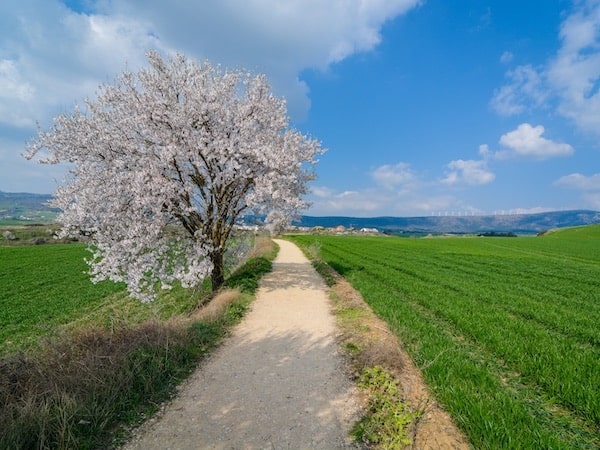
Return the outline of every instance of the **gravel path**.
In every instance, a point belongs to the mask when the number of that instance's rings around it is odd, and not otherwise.
[[[335,341],[335,322],[330,310],[326,286],[299,249],[290,242],[277,240],[280,250],[271,273],[264,277],[251,310],[228,339],[181,387],[178,395],[159,415],[140,428],[126,449],[299,449],[311,448],[328,449],[354,448],[348,437],[348,431],[359,415],[359,407],[355,388],[346,375]]]

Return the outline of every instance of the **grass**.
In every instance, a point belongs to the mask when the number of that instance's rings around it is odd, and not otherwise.
[[[263,252],[254,255],[241,269],[245,275],[241,276],[236,271],[230,278],[243,287],[224,291],[203,307],[195,309],[187,302],[194,293],[186,292],[180,299],[162,300],[171,306],[152,311],[151,319],[140,322],[147,311],[132,311],[124,313],[118,321],[110,316],[120,303],[120,287],[103,298],[99,292],[87,293],[84,284],[55,302],[40,302],[42,310],[47,310],[54,325],[68,322],[70,326],[58,326],[59,331],[48,334],[37,346],[30,346],[17,352],[5,353],[0,360],[0,448],[71,449],[111,448],[119,445],[128,427],[153,413],[160,403],[173,394],[174,388],[196,365],[199,359],[218,343],[232,325],[240,320],[254,293],[253,283],[245,283],[246,278],[257,279],[271,268],[270,262],[276,250],[263,243]],[[61,284],[65,290],[78,278],[67,263],[77,260],[84,249],[76,246],[46,246],[47,255],[64,258],[51,264],[52,284]],[[93,304],[91,320],[77,308],[86,308],[72,298],[89,295],[88,302]],[[32,297],[27,310],[39,320],[42,314],[35,309],[34,295],[26,290]],[[47,287],[45,299],[56,293]],[[41,340],[37,331],[28,338]],[[30,272],[31,281],[41,275]],[[20,251],[26,252],[34,247],[20,247]],[[65,301],[64,311],[57,312]],[[195,292],[195,305],[200,300]],[[55,279],[63,271],[64,278]],[[25,275],[21,274],[21,280],[25,284]],[[69,313],[75,320],[68,321]],[[130,299],[131,304],[142,305]],[[161,315],[171,317],[162,320]]]
[[[90,256],[85,244],[69,244],[0,246],[0,323],[0,352],[14,352],[38,345],[41,337],[48,337],[65,328],[75,328],[85,326],[115,327],[124,324],[140,323],[148,319],[164,320],[192,309],[202,297],[206,297],[211,290],[208,283],[195,289],[183,289],[176,284],[172,290],[161,292],[154,302],[147,304],[131,300],[123,284],[109,282],[91,283],[87,274],[88,267],[84,259]],[[241,291],[250,292],[257,286],[260,275],[273,256],[270,240],[259,238],[254,241],[250,261],[230,275],[226,285],[234,287],[244,284]]]
[[[86,272],[88,267],[83,258],[90,256],[83,244],[57,244],[34,246],[0,247],[0,286],[0,352],[10,352],[27,349],[38,344],[42,336],[48,337],[65,327],[72,328],[86,325],[117,326],[121,323],[138,323],[150,319],[163,320],[191,309],[208,290],[185,290],[179,287],[161,294],[154,303],[144,304],[130,299],[124,285],[107,282],[92,284]]]
[[[37,246],[0,247],[0,286],[0,350],[11,351],[26,348],[38,341],[40,336],[48,334],[58,326],[85,317],[104,304],[121,297],[125,300],[126,294],[124,286],[111,283],[92,284],[86,272],[87,266],[84,259],[88,254],[84,245],[64,245]]]
[[[375,237],[296,236],[292,239],[306,247],[318,246],[322,259],[351,282],[379,316],[385,319],[406,347],[438,399],[443,403],[476,448],[597,448],[600,444],[600,266],[600,225],[550,233],[546,236],[512,239],[480,238],[407,239]]]

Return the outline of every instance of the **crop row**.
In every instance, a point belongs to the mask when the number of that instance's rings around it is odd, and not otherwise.
[[[599,443],[594,436],[600,428],[600,267],[593,259],[594,251],[578,252],[579,245],[569,245],[559,239],[539,238],[518,238],[500,242],[496,239],[413,239],[298,236],[296,241],[307,246],[318,240],[322,258],[352,282],[379,315],[387,320],[405,344],[439,398],[449,409],[478,448],[592,448]]]

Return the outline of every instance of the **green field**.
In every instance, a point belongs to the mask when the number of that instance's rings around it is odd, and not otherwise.
[[[58,244],[54,245],[0,247],[0,351],[9,352],[27,347],[38,342],[41,336],[49,336],[62,327],[86,324],[109,325],[121,322],[136,323],[152,317],[163,319],[189,309],[198,302],[198,297],[193,292],[175,288],[163,294],[152,304],[144,304],[129,297],[123,285],[110,282],[92,283],[86,272],[88,267],[83,259],[91,255],[82,244]]]
[[[600,226],[565,229],[542,237],[498,238],[449,238],[415,239],[383,237],[323,236],[293,236],[294,241],[315,252],[354,285],[377,314],[388,322],[423,373],[432,390],[477,449],[600,448]]]

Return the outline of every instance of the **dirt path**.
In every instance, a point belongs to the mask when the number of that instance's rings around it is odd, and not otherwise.
[[[335,342],[335,320],[330,311],[326,286],[299,249],[290,242],[277,240],[280,250],[272,272],[264,277],[251,310],[229,338],[190,378],[180,389],[178,397],[171,402],[160,415],[140,428],[126,449],[297,449],[311,448],[326,449],[354,448],[348,437],[348,431],[358,416],[359,410],[355,388],[344,372],[344,367]]]

